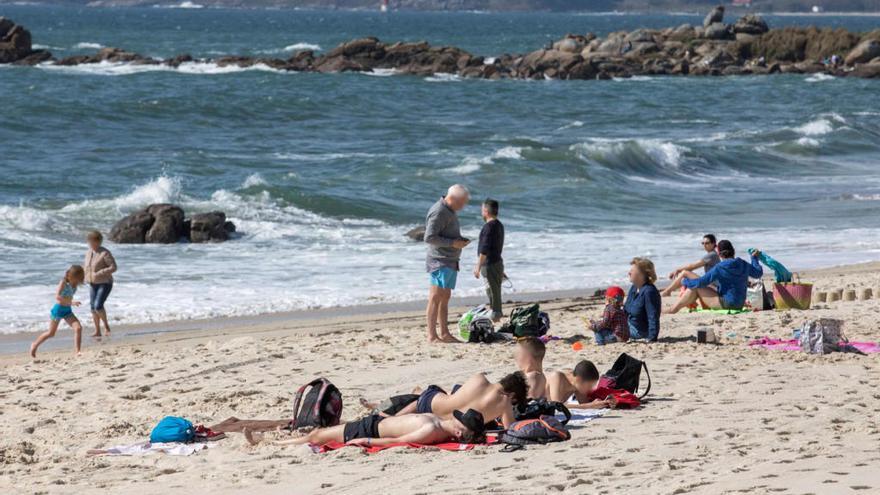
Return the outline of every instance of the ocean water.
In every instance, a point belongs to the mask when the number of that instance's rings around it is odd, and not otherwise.
[[[880,81],[811,76],[789,76],[697,79],[648,77],[608,81],[473,81],[444,76],[282,73],[259,67],[247,70],[194,63],[175,69],[106,64],[65,68],[0,67],[0,333],[34,330],[45,325],[57,282],[69,264],[83,262],[83,232],[94,227],[106,231],[123,215],[154,202],[175,202],[190,212],[224,210],[241,231],[232,242],[210,245],[110,245],[121,267],[107,308],[116,323],[136,323],[421,299],[426,291],[423,245],[403,238],[451,183],[462,182],[472,189],[475,201],[461,215],[466,236],[474,238],[480,229],[479,201],[488,196],[500,199],[508,236],[504,257],[516,291],[589,288],[624,281],[631,256],[650,255],[663,273],[700,255],[699,237],[708,231],[730,239],[741,249],[759,247],[798,269],[878,259],[880,252]],[[31,28],[35,43],[62,56],[114,45],[161,58],[186,51],[197,57],[231,53],[285,56],[299,49],[327,50],[347,39],[372,34],[389,41],[425,39],[436,44],[453,44],[486,56],[528,51],[571,32],[598,32],[700,22],[700,16],[435,13],[367,13],[154,8],[110,9],[3,5],[0,13]],[[768,17],[771,26],[819,24],[865,31],[878,27],[880,17]],[[479,295],[482,285],[469,275],[476,250],[466,250],[458,294]]]

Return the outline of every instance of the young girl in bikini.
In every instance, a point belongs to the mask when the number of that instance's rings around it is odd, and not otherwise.
[[[66,272],[64,277],[60,282],[56,291],[56,303],[52,308],[50,313],[51,317],[48,331],[38,336],[30,348],[30,354],[32,358],[36,358],[36,353],[39,346],[48,339],[54,337],[62,319],[75,331],[75,349],[78,356],[81,351],[82,326],[72,311],[72,306],[79,306],[81,302],[72,300],[77,289],[84,281],[84,268],[79,265],[72,265]]]

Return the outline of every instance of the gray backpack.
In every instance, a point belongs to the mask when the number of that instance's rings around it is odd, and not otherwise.
[[[825,318],[808,321],[800,328],[800,344],[803,351],[809,354],[825,354],[839,350],[839,344],[847,341],[843,333],[843,321],[835,319]]]

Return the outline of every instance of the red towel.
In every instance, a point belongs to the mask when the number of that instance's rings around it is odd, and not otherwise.
[[[622,409],[630,409],[639,407],[641,403],[638,397],[631,393],[625,390],[615,389],[599,386],[588,395],[588,400],[604,400],[609,396],[614,396],[617,401],[617,408]]]
[[[332,442],[322,445],[309,444],[314,453],[323,453],[339,449],[345,447],[361,447],[365,453],[373,454],[387,449],[397,447],[437,449],[448,451],[467,451],[471,450],[477,445],[488,445],[497,443],[497,438],[493,437],[487,437],[485,444],[470,444],[450,442],[431,445],[412,443],[398,443],[380,446],[349,445],[339,442]]]

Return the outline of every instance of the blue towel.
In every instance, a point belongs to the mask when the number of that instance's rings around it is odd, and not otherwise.
[[[776,281],[778,283],[787,283],[792,281],[792,274],[786,267],[776,260],[762,251],[758,257],[759,261],[774,272]],[[751,254],[755,252],[755,248],[749,248],[748,251]]]

